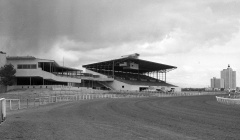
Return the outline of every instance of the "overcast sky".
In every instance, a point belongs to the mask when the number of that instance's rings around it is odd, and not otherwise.
[[[82,69],[82,65],[90,63],[114,59],[126,54],[139,53],[142,59],[179,67],[167,74],[167,81],[182,87],[206,87],[210,86],[210,78],[215,77],[220,77],[220,71],[230,65],[233,69],[237,71],[237,86],[240,86],[238,82],[240,78],[240,1],[236,0],[129,0],[0,0],[0,51],[4,51],[10,56],[16,56],[29,55],[46,59],[54,59],[61,65],[64,57],[65,62],[65,66],[73,67]]]

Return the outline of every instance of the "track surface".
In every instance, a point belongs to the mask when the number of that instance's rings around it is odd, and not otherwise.
[[[43,106],[37,109],[33,109],[11,112],[8,115],[7,119],[0,127],[0,140],[7,139],[54,139],[59,140],[74,139],[101,139],[105,140],[120,139],[124,140],[129,139],[184,139],[182,140],[191,139],[240,139],[240,106],[230,106],[217,103],[214,96],[196,96],[194,97],[180,97],[158,98],[145,98],[123,99],[104,99],[81,101],[70,103],[59,103],[52,105]]]

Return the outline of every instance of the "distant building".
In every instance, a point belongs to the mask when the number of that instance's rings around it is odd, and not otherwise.
[[[6,63],[6,53],[1,51],[0,52],[0,68],[4,66]]]
[[[222,78],[218,79],[215,77],[214,76],[211,80],[211,88],[214,89],[220,89],[224,88],[224,79],[220,79]]]
[[[240,91],[240,87],[236,87],[236,91]]]
[[[223,69],[221,72],[221,79],[224,79],[224,86],[225,90],[228,89],[236,89],[236,71],[233,71],[231,67],[230,66],[229,64],[227,69]]]
[[[3,68],[6,63],[6,53],[1,51],[0,52],[0,69],[2,66]],[[0,76],[0,80],[1,82],[1,78]]]
[[[0,52],[0,69],[2,66],[3,68],[6,63],[6,53],[1,51]],[[6,92],[6,87],[0,84],[0,93]],[[1,78],[0,76],[0,80],[1,82]]]

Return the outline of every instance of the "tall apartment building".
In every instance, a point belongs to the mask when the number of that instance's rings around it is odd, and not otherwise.
[[[224,79],[218,79],[215,77],[214,76],[211,80],[211,88],[214,89],[220,89],[224,88]]]
[[[227,89],[236,89],[236,71],[233,71],[231,67],[230,66],[229,64],[227,69],[223,69],[221,72],[221,78],[224,79],[224,88]]]

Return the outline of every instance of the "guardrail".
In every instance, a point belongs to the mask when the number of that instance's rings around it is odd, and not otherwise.
[[[235,105],[240,105],[240,99],[234,98],[228,98],[220,97],[216,96],[217,103],[218,102],[225,104],[232,105],[237,104]]]
[[[6,99],[4,98],[0,98],[0,123],[4,121],[6,118]]]

